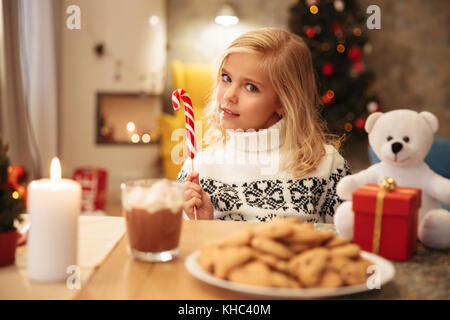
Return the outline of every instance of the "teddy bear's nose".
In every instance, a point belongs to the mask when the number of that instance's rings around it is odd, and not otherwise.
[[[396,142],[392,144],[391,147],[394,154],[397,154],[403,147],[403,145],[401,143],[397,142]]]

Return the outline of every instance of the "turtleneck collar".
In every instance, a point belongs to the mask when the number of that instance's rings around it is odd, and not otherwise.
[[[233,148],[237,150],[248,152],[259,152],[263,151],[265,152],[279,148],[283,145],[285,137],[285,119],[282,118],[267,129],[262,129],[258,131],[247,131],[245,132],[241,130],[227,130],[227,138],[226,142],[227,148]]]

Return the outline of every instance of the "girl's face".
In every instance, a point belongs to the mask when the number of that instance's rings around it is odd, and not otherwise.
[[[242,129],[245,131],[252,129],[256,130],[265,129],[271,126],[279,120],[277,113],[281,113],[282,109],[281,105],[268,77],[263,72],[259,67],[260,59],[259,55],[248,53],[232,53],[226,58],[221,71],[221,77],[217,93],[217,103],[220,114],[220,123],[223,129]]]

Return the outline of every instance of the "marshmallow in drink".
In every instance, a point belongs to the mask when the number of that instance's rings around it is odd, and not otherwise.
[[[183,206],[183,198],[179,191],[171,187],[170,183],[167,179],[163,179],[148,187],[142,186],[136,186],[130,190],[124,200],[124,204],[123,205],[126,210],[137,209],[141,209],[146,210],[150,213],[165,209],[169,209],[174,214],[179,212]]]

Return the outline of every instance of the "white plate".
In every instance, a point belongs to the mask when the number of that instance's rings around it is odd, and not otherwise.
[[[290,299],[319,298],[347,295],[371,290],[364,284],[343,287],[332,289],[323,289],[321,288],[305,289],[272,288],[247,285],[232,282],[218,278],[204,271],[197,261],[197,257],[201,251],[198,250],[189,255],[185,261],[185,265],[190,274],[196,278],[202,281],[215,286],[229,290],[246,295],[254,296],[262,298],[271,298],[275,299],[279,298]],[[362,257],[369,260],[379,267],[378,272],[381,278],[381,287],[394,278],[395,272],[395,268],[391,262],[379,256],[363,251],[361,253]]]

